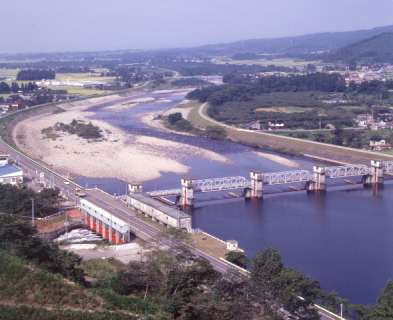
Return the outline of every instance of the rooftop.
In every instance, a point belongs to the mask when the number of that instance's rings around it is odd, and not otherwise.
[[[65,211],[70,218],[76,218],[85,216],[78,210],[76,209],[68,209],[70,210],[65,210]]]
[[[17,173],[22,174],[22,171],[16,167],[12,165],[8,164],[5,165],[1,166],[0,167],[0,176],[11,175],[9,174]]]
[[[128,196],[133,199],[137,200],[156,209],[173,218],[178,219],[190,218],[190,215],[187,214],[179,210],[174,209],[163,203],[155,199],[140,193],[138,194],[129,194]]]

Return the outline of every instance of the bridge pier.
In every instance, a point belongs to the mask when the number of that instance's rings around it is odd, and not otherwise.
[[[316,181],[309,181],[307,190],[326,190],[326,167],[324,166],[315,165],[313,166],[314,180]]]
[[[194,194],[195,180],[197,179],[191,178],[182,178],[181,180],[181,184],[182,188],[181,195],[180,197],[176,197],[176,205],[185,206],[194,206],[194,199],[193,192]]]
[[[255,171],[250,171],[251,183],[251,196],[254,197],[263,198],[263,186],[264,172],[257,170],[253,170]]]
[[[383,160],[371,160],[371,173],[363,177],[364,184],[383,184],[384,182],[383,170],[384,162]]]

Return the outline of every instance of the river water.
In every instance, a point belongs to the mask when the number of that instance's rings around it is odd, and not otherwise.
[[[231,199],[227,192],[216,192],[196,195],[196,204],[194,210],[186,210],[192,216],[194,228],[199,228],[224,240],[236,239],[250,258],[258,251],[262,251],[266,246],[275,246],[281,251],[284,265],[297,268],[304,274],[308,274],[319,280],[326,291],[336,290],[341,297],[350,299],[353,303],[374,304],[380,290],[384,288],[388,279],[393,277],[393,182],[387,181],[383,187],[363,187],[363,185],[344,185],[343,179],[328,179],[328,192],[289,192],[288,185],[270,186],[265,187],[263,199]],[[185,96],[162,93],[145,95],[141,97],[153,97],[157,100],[143,103],[119,113],[101,109],[111,103],[91,108],[97,115],[91,118],[106,121],[133,134],[152,136],[183,143],[214,151],[230,159],[234,164],[216,162],[197,156],[184,157],[179,162],[191,167],[189,175],[199,179],[238,176],[243,176],[249,179],[249,170],[261,170],[267,172],[295,170],[280,164],[257,156],[249,151],[262,151],[232,142],[224,142],[160,131],[138,122],[138,118],[142,113],[166,110],[183,100]],[[112,194],[125,194],[126,184],[116,179],[94,179],[83,177],[76,177],[76,182],[82,185],[96,186]],[[144,183],[144,191],[176,188],[180,187],[180,175],[173,173],[162,173],[162,178]],[[299,156],[283,155],[268,151],[263,152],[281,156],[301,164],[303,169],[311,170],[313,164],[330,164]],[[355,177],[350,179],[360,182],[360,177]],[[301,188],[305,184],[290,184]]]

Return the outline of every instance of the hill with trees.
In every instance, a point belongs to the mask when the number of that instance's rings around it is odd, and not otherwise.
[[[349,44],[386,32],[393,32],[393,25],[391,26],[379,27],[368,30],[360,30],[345,32],[331,32],[311,34],[291,37],[273,38],[268,38],[245,40],[229,43],[223,43],[190,48],[186,49],[178,49],[168,50],[166,54],[171,54],[176,52],[188,54],[215,55],[233,55],[237,53],[250,53],[251,55],[255,53],[275,53],[296,55],[319,51],[328,51],[333,52]]]
[[[369,60],[377,62],[388,62],[393,63],[393,32],[387,32],[353,43],[345,46],[341,48],[334,54],[328,56],[324,61],[343,60]]]

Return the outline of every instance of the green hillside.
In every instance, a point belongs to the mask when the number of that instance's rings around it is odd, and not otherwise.
[[[393,32],[389,32],[387,33],[383,33],[357,42],[349,45],[345,46],[337,51],[334,56],[334,60],[344,60],[353,58],[357,60],[371,60],[377,62],[393,62]]]
[[[252,54],[271,53],[276,54],[276,53],[293,55],[306,54],[318,51],[327,51],[334,52],[338,49],[349,44],[386,32],[393,32],[393,26],[386,26],[384,27],[379,27],[368,30],[360,30],[344,32],[332,32],[309,34],[299,36],[276,38],[266,38],[236,41],[238,42],[215,44],[189,48],[168,50],[167,53],[176,53],[210,55],[232,55],[238,53],[247,53]]]

